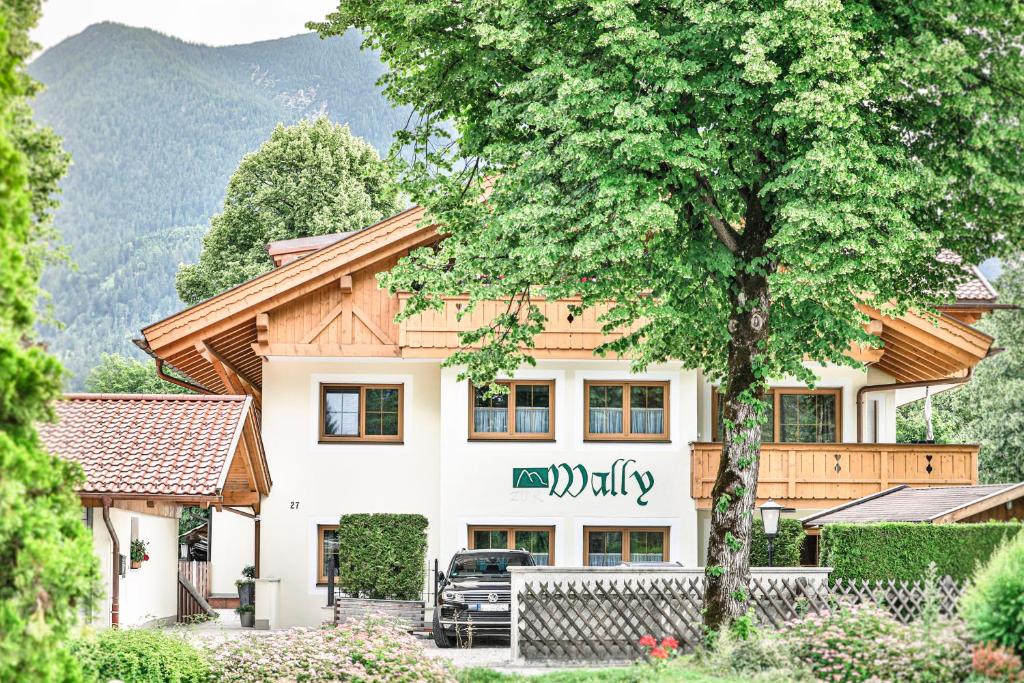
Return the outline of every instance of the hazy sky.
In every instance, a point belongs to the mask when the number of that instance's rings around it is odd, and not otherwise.
[[[304,22],[321,18],[338,6],[338,0],[44,0],[42,16],[32,35],[36,42],[47,48],[95,23],[103,21],[113,21],[134,26],[151,28],[189,41],[215,45],[239,44],[305,33]]]

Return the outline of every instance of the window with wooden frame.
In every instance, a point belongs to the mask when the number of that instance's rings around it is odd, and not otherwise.
[[[769,404],[766,413],[767,422],[762,426],[762,442],[767,443],[836,443],[841,441],[842,390],[838,388],[820,389],[774,387],[762,397]],[[723,419],[724,395],[712,388],[712,441],[721,441],[724,434]]]
[[[487,397],[487,387],[476,387],[470,383],[469,440],[554,440],[554,380],[515,380],[496,382],[509,388],[508,394],[497,394]]]
[[[320,443],[347,442],[390,443],[401,442],[403,437],[403,386],[399,385],[322,384],[320,388]]]
[[[585,418],[584,439],[590,441],[600,440],[623,441],[669,441],[669,381],[608,381],[586,380],[584,386]]]
[[[554,566],[554,550],[555,528],[550,526],[469,525],[468,529],[468,549],[524,549],[530,552],[537,566]]]
[[[669,557],[669,527],[584,527],[584,566],[616,566],[626,562],[636,563],[667,562]]]
[[[327,573],[329,565],[329,558],[333,555],[335,558],[335,567],[337,567],[338,547],[338,540],[337,535],[338,525],[317,525],[317,584],[327,584]]]

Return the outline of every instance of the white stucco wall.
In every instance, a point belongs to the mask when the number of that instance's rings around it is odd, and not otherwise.
[[[690,472],[689,443],[697,438],[697,375],[674,364],[658,366],[638,375],[630,375],[628,362],[606,361],[538,361],[537,367],[520,369],[515,378],[555,380],[555,442],[468,442],[468,385],[457,380],[458,371],[452,367],[442,370],[441,393],[444,426],[441,445],[441,565],[445,565],[455,551],[467,546],[469,525],[513,524],[555,527],[555,565],[582,566],[584,526],[648,526],[669,527],[669,559],[694,567],[697,559],[695,502],[688,496]],[[669,443],[584,442],[584,380],[620,380],[641,379],[669,381]],[[547,467],[564,463],[571,467],[582,465],[590,475],[626,465],[626,495],[596,494],[592,481],[577,497],[552,495],[549,489],[516,489],[512,487],[513,467]],[[632,477],[633,472],[653,475],[654,485],[644,497]]]
[[[261,504],[261,577],[281,579],[277,614],[279,626],[319,624],[327,591],[316,585],[316,525],[337,523],[340,514],[367,512],[420,513],[429,518],[429,557],[437,555],[437,524],[440,493],[438,467],[440,435],[439,364],[413,361],[366,361],[274,358],[264,366],[262,435],[274,487]],[[318,444],[319,384],[325,382],[404,384],[404,444]]]
[[[211,514],[211,530],[209,565],[212,594],[225,594],[237,597],[235,581],[239,579],[243,568],[254,563],[254,548],[255,540],[253,520],[231,512],[214,510]]]
[[[177,519],[111,508],[110,516],[119,540],[121,554],[125,555],[127,566],[126,576],[121,577],[119,592],[119,622],[121,626],[140,626],[175,620],[177,610],[177,575],[178,568]],[[102,598],[94,615],[94,624],[101,626],[109,625],[112,569],[111,540],[102,516],[102,508],[94,508],[92,521],[94,550],[100,561]],[[143,563],[139,569],[130,569],[130,546],[133,518],[137,519],[138,537],[148,542],[149,561]]]

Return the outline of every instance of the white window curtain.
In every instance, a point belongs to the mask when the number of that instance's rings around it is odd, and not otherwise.
[[[631,408],[630,413],[630,424],[631,432],[635,434],[660,434],[664,433],[664,408]]]
[[[596,433],[600,434],[609,433],[623,433],[623,408],[599,408],[591,407],[589,418],[589,429],[591,433]]]
[[[522,433],[547,433],[549,430],[549,409],[545,407],[520,407],[516,406],[516,431]]]

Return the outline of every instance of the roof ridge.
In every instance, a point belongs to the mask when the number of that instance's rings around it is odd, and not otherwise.
[[[134,400],[171,401],[225,401],[242,402],[248,397],[244,395],[167,394],[112,393],[92,393],[82,392],[80,393],[66,393],[58,400],[73,401],[87,401],[91,400],[100,401]]]

